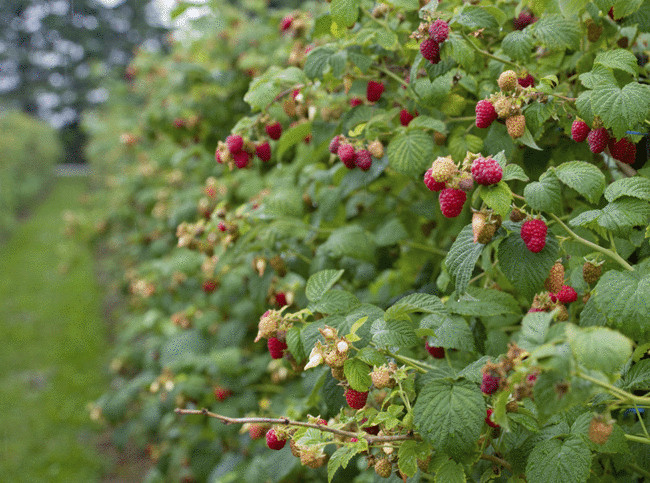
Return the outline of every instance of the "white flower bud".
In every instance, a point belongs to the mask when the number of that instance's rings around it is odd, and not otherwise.
[[[323,357],[320,351],[319,352],[315,346],[311,353],[308,364],[304,367],[304,371],[311,368],[316,367],[323,363]]]
[[[347,353],[349,346],[347,342],[343,340],[342,340],[337,343],[337,351],[340,353]]]

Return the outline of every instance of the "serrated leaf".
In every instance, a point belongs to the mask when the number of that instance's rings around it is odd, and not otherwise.
[[[304,69],[305,74],[311,79],[320,78],[322,79],[325,72],[329,65],[331,57],[336,53],[336,50],[327,46],[319,47],[314,49],[309,53],[305,62]]]
[[[582,195],[592,203],[596,203],[601,196],[606,186],[605,177],[601,170],[592,164],[582,161],[571,161],[562,164],[555,169],[556,175],[562,182]]]
[[[376,366],[378,367],[386,363],[386,357],[382,353],[375,349],[371,347],[365,347],[358,351],[356,355],[356,358],[372,366]]]
[[[604,194],[607,201],[611,202],[624,196],[627,196],[636,198],[650,202],[650,179],[644,178],[639,176],[635,176],[630,178],[623,178],[615,181],[607,187]]]
[[[461,35],[457,34],[451,33],[448,38],[447,42],[450,47],[450,54],[452,59],[465,68],[469,69],[475,61],[475,52],[472,47]]]
[[[417,10],[420,8],[418,0],[387,0],[383,3],[386,3],[395,7],[403,9],[407,11],[412,11]]]
[[[606,127],[612,129],[615,138],[621,138],[625,136],[627,130],[631,129],[643,122],[647,118],[650,111],[650,86],[631,81],[621,89],[616,85],[599,85],[591,92],[591,107],[594,114],[599,116]]]
[[[488,316],[501,315],[511,313],[520,313],[519,305],[516,299],[511,295],[505,292],[499,290],[474,287],[467,287],[467,293],[460,297],[454,292],[446,303],[446,307],[450,312],[468,316]]]
[[[446,126],[444,122],[438,119],[435,119],[429,116],[423,115],[419,115],[412,120],[409,124],[408,129],[428,129],[443,133],[446,133]]]
[[[307,122],[303,122],[283,132],[283,133],[277,144],[276,150],[278,159],[281,159],[285,152],[291,147],[303,141],[311,132],[312,128],[312,123],[308,121]]]
[[[553,314],[549,312],[534,312],[526,314],[521,323],[522,327],[519,340],[520,346],[524,349],[529,351],[541,345],[545,342],[551,322],[553,321]]]
[[[360,337],[356,335],[357,330],[359,330],[368,319],[368,315],[359,319],[355,322],[353,324],[351,328],[350,327],[350,332],[345,336],[348,341],[353,342],[360,340]]]
[[[344,373],[352,389],[356,391],[365,392],[369,389],[372,384],[372,381],[370,376],[371,368],[364,362],[356,358],[345,360],[344,367]]]
[[[637,71],[637,60],[634,54],[628,50],[622,49],[615,49],[611,50],[607,50],[598,54],[594,61],[594,65],[602,65],[609,68],[614,69],[622,70],[631,74],[635,75]]]
[[[634,13],[644,4],[644,0],[615,0],[613,7],[614,18],[617,20],[624,17]]]
[[[510,212],[512,200],[512,193],[508,185],[504,181],[500,181],[498,184],[490,186],[481,186],[479,193],[482,199],[488,207],[492,209],[495,213],[505,218],[508,214]]]
[[[392,218],[380,226],[375,234],[375,239],[377,246],[388,246],[393,245],[404,239],[408,236],[408,233],[398,218]]]
[[[413,477],[417,471],[417,447],[418,443],[415,441],[406,441],[400,445],[398,452],[398,466],[401,472],[405,474],[409,477]]]
[[[360,0],[332,0],[330,4],[330,13],[335,22],[339,25],[346,27],[352,26],[356,22],[358,15],[358,11],[360,3]]]
[[[341,446],[333,453],[328,462],[327,468],[328,478],[328,482],[331,482],[336,472],[340,468],[346,468],[351,459],[358,453],[364,450],[355,446]]]
[[[579,482],[587,480],[591,463],[591,453],[585,442],[579,436],[573,436],[565,440],[552,439],[538,443],[530,454],[526,468],[527,482],[532,483],[569,482]]]
[[[418,344],[420,340],[415,333],[414,329],[410,321],[402,320],[387,320],[378,319],[373,324],[370,331],[373,335],[373,339],[376,344],[381,347],[390,347],[394,346],[401,347],[412,347]]]
[[[507,164],[503,170],[503,176],[502,181],[515,180],[520,180],[525,182],[529,181],[529,178],[521,167],[515,164]]]
[[[317,250],[318,253],[327,254],[332,257],[337,257],[348,256],[354,258],[371,262],[375,261],[375,246],[373,238],[368,234],[358,225],[348,225],[336,229],[331,233],[327,241],[319,246]]]
[[[559,3],[560,10],[563,16],[569,18],[580,13],[585,7],[590,0],[560,0]]]
[[[562,187],[556,175],[551,172],[547,172],[540,177],[539,181],[528,183],[524,190],[524,196],[527,204],[534,210],[552,212],[562,212]]]
[[[327,292],[316,302],[310,305],[310,309],[313,311],[317,311],[326,314],[344,314],[357,307],[361,304],[357,297],[351,293],[343,290],[332,289]]]
[[[296,361],[300,362],[306,359],[307,355],[305,353],[300,332],[302,331],[297,327],[293,327],[286,333],[286,342],[289,350],[294,357]]]
[[[433,155],[434,144],[432,138],[424,132],[420,130],[409,130],[394,137],[391,141],[387,149],[388,160],[391,166],[400,173],[413,177],[420,177],[430,163]]]
[[[434,295],[422,293],[413,293],[402,298],[386,310],[385,315],[386,320],[393,319],[403,319],[405,315],[416,312],[431,313],[446,313],[445,308],[440,299]]]
[[[480,152],[483,146],[483,141],[480,137],[464,133],[465,129],[456,129],[449,138],[448,144],[449,150],[454,160],[459,161],[463,160],[468,151],[475,153]]]
[[[345,270],[335,270],[329,269],[320,271],[314,274],[308,279],[305,292],[307,299],[311,302],[317,302],[326,292],[330,290],[343,274]]]
[[[474,243],[471,224],[463,228],[456,238],[449,251],[445,260],[445,264],[449,272],[455,279],[455,289],[458,294],[464,293],[467,287],[476,263],[483,250],[485,245],[478,243]]]
[[[582,329],[569,325],[566,331],[568,340],[575,358],[580,364],[589,369],[598,370],[609,373],[618,373],[632,354],[632,341],[618,332],[604,327],[592,327]]]
[[[464,483],[467,481],[464,469],[461,463],[451,460],[447,460],[439,467],[435,473],[434,482],[437,483]]]
[[[632,391],[637,390],[650,391],[650,359],[643,359],[632,366],[623,379],[623,387],[627,390]]]
[[[529,58],[534,45],[532,36],[528,30],[516,30],[507,34],[502,41],[501,47],[506,54],[512,58],[518,60],[525,60]]]
[[[455,22],[471,29],[478,29],[482,28],[487,29],[495,29],[499,27],[499,23],[492,13],[483,7],[471,5],[465,5],[461,12],[454,17],[451,22]]]
[[[637,226],[646,226],[650,217],[650,205],[648,202],[634,198],[620,198],[610,203],[601,210],[601,214],[598,218],[597,221],[600,226],[615,233],[623,236],[627,235],[632,227]]]
[[[551,50],[577,49],[579,46],[581,35],[579,24],[573,20],[565,19],[560,15],[552,14],[541,18],[531,26],[532,33],[541,43],[545,47]]]
[[[486,412],[485,401],[477,385],[464,379],[453,381],[449,379],[437,379],[424,386],[419,395],[413,409],[415,426],[425,440],[429,442],[437,449],[446,453],[456,459],[462,459],[472,452],[481,433]]]
[[[442,347],[471,352],[475,350],[473,335],[466,321],[461,317],[442,315],[437,314],[424,317],[420,323],[421,327],[433,329],[436,335],[429,338],[429,345],[435,347]]]

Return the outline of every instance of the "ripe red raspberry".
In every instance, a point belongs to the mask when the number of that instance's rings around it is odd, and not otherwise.
[[[425,347],[429,354],[433,357],[437,359],[443,359],[445,356],[445,351],[444,347],[438,347],[430,346],[426,341],[425,346]]]
[[[609,147],[609,151],[613,158],[623,162],[627,164],[633,164],[636,159],[636,145],[630,141],[626,138],[623,138],[617,141],[613,138],[608,143]]]
[[[439,199],[440,208],[444,216],[448,218],[453,218],[458,216],[461,212],[467,196],[465,192],[459,189],[445,188],[440,192]]]
[[[518,78],[517,83],[523,88],[525,88],[530,87],[535,85],[535,83],[534,79],[532,75],[528,74],[527,76],[522,78]]]
[[[270,145],[268,141],[266,141],[256,146],[256,155],[264,162],[268,162],[271,158],[271,149]]]
[[[348,388],[345,393],[345,397],[348,404],[351,408],[356,409],[360,409],[364,407],[366,403],[368,395],[368,392],[362,392],[356,391],[350,388]]]
[[[438,182],[433,179],[432,174],[433,168],[429,168],[424,175],[424,183],[429,190],[433,191],[438,192],[444,189],[446,185],[444,182]]]
[[[563,304],[566,304],[577,301],[577,293],[572,287],[567,285],[563,285],[559,292],[555,295],[558,301]]]
[[[447,23],[441,19],[437,19],[436,21],[432,23],[429,27],[429,34],[432,39],[437,42],[441,43],[448,39],[449,27]]]
[[[226,139],[226,144],[230,152],[230,153],[234,154],[240,152],[243,148],[244,144],[243,139],[240,135],[229,135]]]
[[[279,292],[275,294],[275,300],[276,304],[280,307],[287,305],[287,303],[286,294],[283,292]]]
[[[355,159],[355,163],[361,170],[366,171],[371,168],[372,160],[372,155],[367,149],[362,149],[356,152]]]
[[[607,146],[609,141],[609,135],[607,129],[603,127],[593,130],[589,133],[587,138],[590,150],[595,154],[603,152]]]
[[[280,450],[284,447],[286,443],[286,439],[279,439],[275,429],[270,429],[266,434],[266,438],[267,446],[271,449],[276,450]]]
[[[355,107],[364,103],[362,99],[357,97],[354,97],[349,100],[349,103],[351,107]]]
[[[327,426],[328,425],[327,421],[321,418],[319,418],[316,422],[316,424],[323,425]]]
[[[227,228],[226,229],[226,225],[222,222],[219,222],[217,227],[220,231],[225,232]]]
[[[275,123],[264,126],[267,134],[273,140],[277,140],[281,137],[282,133],[282,126],[280,122]]]
[[[294,18],[290,15],[286,15],[281,21],[280,25],[280,29],[282,32],[286,32],[291,26],[293,22]]]
[[[284,350],[287,349],[287,344],[275,337],[270,337],[267,342],[267,346],[271,356],[274,359],[281,359],[283,356]]]
[[[487,408],[485,421],[488,425],[489,426],[493,428],[499,428],[500,426],[491,420],[491,416],[494,412],[492,408]]]
[[[202,287],[204,292],[206,293],[210,293],[214,292],[217,288],[217,283],[216,281],[211,279],[212,280],[207,280],[203,282],[203,286]]]
[[[527,247],[531,252],[536,253],[540,252],[544,247],[546,243],[547,227],[546,223],[540,219],[531,219],[523,223],[521,229],[521,237]]]
[[[216,149],[215,152],[215,161],[220,164],[222,164],[221,154],[220,153],[219,149]]]
[[[408,126],[409,123],[417,116],[417,112],[416,111],[415,115],[411,114],[407,109],[402,109],[400,112],[400,122],[402,126]]]
[[[250,158],[249,154],[245,151],[240,151],[233,154],[233,158],[235,162],[236,167],[241,169],[246,167],[248,165]]]
[[[501,380],[497,377],[487,373],[482,374],[482,382],[480,387],[481,391],[485,394],[490,395],[497,391]]]
[[[503,170],[497,161],[492,158],[477,157],[472,163],[471,170],[472,175],[476,183],[483,185],[492,185],[500,182],[503,174]]]
[[[221,401],[223,401],[229,398],[232,394],[232,392],[228,389],[221,386],[216,386],[213,391],[216,400]]]
[[[333,138],[332,139],[329,145],[329,149],[330,153],[335,154],[337,154],[340,146],[340,139],[341,137],[342,136],[338,135]]]
[[[423,57],[428,60],[433,64],[437,64],[440,60],[440,48],[438,42],[430,38],[424,40],[420,45],[420,51]]]
[[[375,102],[379,101],[384,90],[384,84],[380,82],[373,81],[369,81],[367,85],[367,91],[366,93],[368,102]]]
[[[583,120],[577,119],[573,121],[571,128],[571,135],[572,139],[576,142],[583,142],[587,137],[590,131],[589,127]]]
[[[378,434],[380,430],[380,426],[378,425],[373,425],[375,426],[371,426],[362,428],[365,433],[372,435],[376,435]]]
[[[529,13],[523,10],[516,19],[513,19],[513,28],[516,30],[522,30],[529,25],[533,23],[538,19]]]
[[[475,108],[476,118],[476,126],[480,128],[487,128],[496,120],[498,116],[495,109],[493,105],[488,99],[482,100],[477,103]]]
[[[537,371],[527,375],[526,379],[528,383],[530,383],[532,386],[536,382],[538,375]]]
[[[356,166],[355,161],[356,155],[354,147],[351,144],[345,143],[340,145],[337,152],[339,157],[343,163],[347,168],[352,169]]]
[[[251,439],[260,439],[264,436],[265,436],[266,431],[266,427],[264,425],[258,424],[254,424],[254,423],[249,426],[249,435]]]

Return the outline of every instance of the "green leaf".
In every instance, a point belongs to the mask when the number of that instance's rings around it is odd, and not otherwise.
[[[581,33],[579,25],[576,21],[563,18],[561,15],[553,14],[541,18],[531,26],[533,34],[543,46],[550,50],[556,50],[575,49],[579,48]]]
[[[419,115],[412,120],[409,124],[408,129],[425,129],[437,131],[443,133],[447,132],[445,123],[443,121],[424,115]]]
[[[305,62],[304,69],[305,74],[311,79],[320,78],[322,79],[324,74],[330,63],[330,59],[336,52],[336,50],[327,46],[317,47],[310,52]]]
[[[387,151],[388,159],[391,166],[400,173],[413,177],[420,177],[431,162],[434,145],[432,138],[424,132],[420,130],[409,130],[394,137],[389,144]]]
[[[450,33],[447,43],[451,48],[451,58],[463,67],[469,69],[475,61],[475,52],[471,45],[460,35],[452,33]]]
[[[325,254],[337,258],[346,256],[371,262],[375,261],[375,246],[373,238],[358,225],[347,225],[336,229],[331,233],[327,241],[318,247],[317,253]]]
[[[277,144],[276,150],[278,159],[281,159],[285,152],[291,147],[303,141],[311,133],[312,127],[312,123],[309,121],[303,122],[283,132],[283,133]]]
[[[466,321],[461,317],[432,315],[423,318],[420,323],[420,327],[433,329],[436,335],[429,338],[429,345],[436,347],[442,347],[456,349],[469,352],[475,351],[473,335]]]
[[[569,18],[580,13],[585,7],[590,0],[560,0],[559,3],[560,10],[563,16]]]
[[[395,7],[403,9],[407,11],[414,11],[420,8],[418,0],[387,0],[382,3],[386,3]]]
[[[328,462],[327,468],[328,478],[328,482],[331,482],[336,472],[340,468],[346,468],[351,459],[359,452],[363,451],[362,447],[354,446],[341,446],[333,453]]]
[[[479,191],[481,197],[488,207],[492,209],[495,213],[500,215],[505,218],[508,214],[510,212],[512,200],[512,193],[508,185],[503,180],[495,185],[489,186],[480,186]]]
[[[487,9],[479,6],[465,5],[459,14],[452,18],[451,23],[457,23],[470,29],[478,29],[482,28],[487,29],[496,29],[500,26],[497,20]]]
[[[439,467],[435,473],[434,482],[437,483],[464,483],[467,481],[464,469],[461,463],[451,460],[447,460]]]
[[[632,367],[628,372],[623,379],[623,386],[626,390],[631,391],[637,390],[650,391],[650,359],[643,359],[632,366]]]
[[[376,366],[378,367],[386,363],[386,357],[382,353],[375,349],[371,347],[365,347],[360,350],[356,353],[356,358],[372,366]]]
[[[332,289],[327,292],[316,302],[310,305],[310,309],[313,311],[317,311],[326,314],[344,314],[359,306],[360,302],[356,296],[349,292],[342,290]]]
[[[610,373],[618,373],[632,354],[632,341],[618,332],[604,327],[592,327],[580,329],[568,324],[566,332],[568,340],[576,360],[587,368]]]
[[[350,332],[344,337],[350,342],[356,342],[361,339],[356,333],[363,325],[367,321],[369,317],[368,316],[364,316],[353,323],[350,329]]]
[[[456,459],[462,459],[472,452],[481,433],[483,427],[486,411],[485,401],[477,385],[464,379],[454,381],[450,379],[436,379],[424,386],[419,395],[413,409],[415,426],[425,440],[432,444],[435,448],[446,453]]]
[[[635,340],[646,340],[650,338],[650,274],[642,275],[637,271],[633,272],[609,270],[603,275],[592,292],[592,296],[595,300],[598,309],[607,319],[607,325],[618,330],[627,336]]]
[[[639,176],[635,176],[630,178],[623,178],[615,181],[607,187],[604,194],[607,201],[611,202],[624,196],[627,196],[636,198],[650,202],[650,179],[644,178]]]
[[[344,367],[344,373],[352,389],[362,392],[368,391],[372,383],[370,375],[371,369],[366,363],[356,358],[345,360]]]
[[[612,129],[615,138],[621,138],[625,136],[627,130],[632,129],[647,119],[650,111],[650,89],[648,85],[631,82],[621,89],[616,85],[600,85],[591,92],[591,105],[593,113],[601,118],[606,128]]]
[[[467,293],[462,296],[457,300],[458,297],[455,291],[446,303],[446,307],[450,312],[468,316],[488,316],[501,315],[511,313],[520,313],[520,309],[519,304],[513,296],[505,292],[499,290],[474,287],[467,287]]]
[[[360,3],[360,0],[332,0],[330,4],[330,13],[335,22],[339,25],[346,27],[352,26],[356,22],[358,15],[358,11]]]
[[[637,70],[637,60],[634,54],[628,50],[622,49],[614,49],[612,50],[607,50],[598,54],[594,61],[594,65],[602,65],[609,68],[614,69],[622,70],[636,76]]]
[[[579,79],[584,86],[590,89],[594,89],[601,85],[607,86],[616,84],[616,78],[612,70],[601,65],[595,65],[590,72],[587,72],[580,74]]]
[[[402,347],[412,347],[419,344],[420,340],[415,332],[411,322],[404,320],[385,320],[379,319],[374,322],[371,328],[371,332],[375,343],[382,348],[395,346]]]
[[[605,177],[601,170],[592,164],[582,161],[571,161],[562,164],[555,169],[556,175],[562,182],[582,195],[592,203],[596,203],[601,196],[606,186]]]
[[[446,309],[440,299],[434,295],[422,293],[413,293],[402,298],[386,310],[385,315],[385,320],[396,319],[404,319],[407,314],[416,312],[431,313],[446,313]]]
[[[501,46],[505,54],[516,60],[526,60],[529,58],[534,45],[533,39],[528,29],[523,30],[516,30],[509,33],[503,38]]]
[[[524,190],[524,196],[528,205],[534,210],[552,212],[562,212],[562,187],[556,175],[551,172],[546,172],[540,177],[539,181],[527,184]]]
[[[463,160],[468,151],[475,153],[480,152],[483,146],[483,141],[480,137],[470,134],[466,134],[464,129],[455,129],[450,136],[448,144],[449,150],[454,160],[459,161]]]
[[[591,453],[585,442],[579,436],[573,436],[563,441],[552,439],[538,443],[530,454],[526,468],[526,475],[529,483],[576,482],[582,482],[587,481],[591,464]]]
[[[511,233],[498,245],[498,258],[499,266],[504,274],[521,292],[525,297],[530,298],[542,287],[550,269],[557,258],[559,245],[554,236],[547,236],[546,246],[538,253],[531,252],[524,244],[519,231]]]
[[[613,7],[614,9],[614,18],[619,19],[627,16],[635,12],[643,5],[644,1],[642,0],[615,0]]]
[[[417,471],[417,453],[416,448],[418,444],[416,441],[406,440],[400,446],[398,452],[398,466],[401,472],[405,474],[409,477],[413,477]]]
[[[455,279],[455,289],[458,294],[464,293],[467,287],[476,263],[483,250],[485,245],[473,242],[473,236],[471,224],[463,228],[456,238],[449,251],[445,260],[445,264],[449,272]]]
[[[333,270],[329,269],[320,271],[312,275],[308,280],[306,286],[306,296],[309,301],[314,302],[318,301],[326,292],[330,290],[343,274],[345,270]]]
[[[520,180],[526,182],[530,180],[522,168],[515,164],[508,164],[503,170],[503,176],[502,181],[515,180]]]
[[[526,350],[531,350],[543,344],[546,340],[551,322],[553,321],[553,314],[549,312],[534,312],[526,314],[521,323],[522,327],[520,335],[519,345]]]
[[[578,417],[571,427],[571,433],[575,435],[580,435],[591,450],[594,452],[610,454],[617,453],[629,453],[629,448],[626,441],[624,432],[618,425],[614,424],[612,433],[607,440],[605,444],[601,445],[590,441],[589,436],[589,427],[593,416],[593,412],[586,412]]]
[[[634,198],[620,198],[610,203],[601,211],[601,215],[598,217],[597,221],[600,226],[615,233],[623,236],[627,235],[632,227],[637,226],[646,226],[650,217],[650,205],[648,202]]]
[[[380,226],[375,233],[375,241],[378,246],[391,246],[408,237],[408,233],[401,222],[396,218],[392,218]]]
[[[286,342],[289,350],[294,357],[296,361],[300,362],[306,359],[307,355],[305,353],[301,338],[300,329],[297,327],[293,327],[286,333]]]

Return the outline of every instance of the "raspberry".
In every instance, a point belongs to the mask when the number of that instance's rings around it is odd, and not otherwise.
[[[213,391],[216,400],[220,401],[224,401],[232,395],[232,392],[228,389],[220,386],[216,386]]]
[[[375,426],[371,426],[363,428],[364,432],[371,435],[376,435],[379,433],[380,429],[379,425],[373,425]]]
[[[270,337],[267,342],[267,346],[271,356],[274,359],[281,359],[283,356],[284,350],[287,349],[287,344],[275,337]]]
[[[497,161],[491,158],[478,157],[472,162],[471,171],[474,181],[481,185],[492,185],[500,182],[503,174],[503,170]]]
[[[222,164],[221,153],[220,155],[220,150],[217,148],[215,151],[215,161],[220,164]]]
[[[367,89],[366,94],[368,102],[374,102],[379,101],[384,90],[384,84],[380,82],[369,81],[367,85]]]
[[[337,154],[338,150],[340,146],[340,140],[341,136],[337,134],[331,141],[329,145],[329,149],[330,153],[335,154]]]
[[[587,138],[590,150],[595,154],[603,152],[607,146],[609,141],[609,135],[607,129],[603,127],[593,130],[588,134]]]
[[[515,207],[511,211],[509,216],[510,220],[516,223],[521,221],[525,219],[527,217],[526,216],[522,211]]]
[[[369,151],[365,149],[360,149],[362,150],[357,151],[355,157],[355,163],[361,170],[366,171],[371,168],[372,160],[372,156]]]
[[[217,287],[217,282],[214,280],[207,280],[203,282],[203,286],[202,287],[204,292],[207,293],[211,293],[215,291]]]
[[[546,243],[547,226],[543,220],[539,219],[531,219],[523,223],[521,229],[521,237],[527,247],[531,252],[536,253],[540,252],[544,247]]]
[[[594,417],[591,421],[589,427],[588,435],[590,440],[594,443],[600,445],[605,444],[608,440],[613,430],[613,425],[603,421],[599,417]]]
[[[354,147],[350,144],[346,143],[340,145],[337,152],[339,157],[345,166],[350,169],[354,169],[355,165],[355,161],[356,155]]]
[[[406,109],[402,109],[400,112],[400,122],[402,126],[408,126],[408,125],[414,118],[418,114],[413,115]]]
[[[445,357],[445,351],[444,347],[438,347],[430,346],[426,341],[425,346],[425,347],[428,352],[432,357],[437,359],[441,359]]]
[[[255,440],[257,439],[261,439],[266,433],[266,428],[264,425],[258,424],[251,424],[248,431],[249,433],[250,438]]]
[[[241,151],[244,145],[243,138],[238,135],[229,135],[226,139],[226,144],[230,152],[230,153],[234,154]]]
[[[526,124],[525,116],[523,114],[519,114],[507,118],[505,122],[506,124],[508,134],[514,139],[521,137],[525,134]]]
[[[537,20],[534,16],[527,12],[522,11],[516,19],[513,19],[513,26],[514,30],[522,30],[529,25],[533,23]]]
[[[482,100],[477,103],[475,108],[476,116],[476,126],[480,128],[487,128],[496,120],[498,116],[492,103],[488,100]]]
[[[447,182],[451,180],[456,174],[458,170],[455,163],[451,157],[447,156],[448,157],[440,157],[436,158],[432,164],[431,171],[431,175],[435,182]]]
[[[431,38],[436,42],[441,43],[448,39],[449,27],[447,23],[441,19],[437,19],[436,21],[432,23],[429,27],[429,34]]]
[[[437,182],[433,179],[432,174],[432,168],[429,168],[424,175],[424,182],[428,189],[432,191],[438,192],[445,188],[446,184],[443,182]]]
[[[355,107],[359,105],[363,104],[363,100],[361,98],[355,97],[350,99],[349,103],[351,107]]]
[[[324,465],[327,460],[327,458],[320,449],[307,448],[301,452],[299,456],[301,463],[306,466],[313,469],[318,468]]]
[[[571,128],[571,135],[572,139],[576,142],[583,142],[587,137],[590,131],[589,127],[583,120],[577,119],[573,121]]]
[[[374,157],[379,159],[383,157],[384,153],[384,147],[382,143],[378,140],[375,140],[368,145],[368,149],[372,155]]]
[[[291,26],[294,20],[292,16],[290,15],[289,15],[284,17],[281,21],[280,25],[280,29],[282,32],[286,32]]]
[[[383,370],[377,369],[370,374],[373,385],[378,389],[382,389],[391,385],[391,379],[390,374],[387,370]]]
[[[582,272],[584,281],[588,284],[596,283],[599,279],[602,273],[602,265],[596,265],[590,262],[585,262]]]
[[[383,478],[390,478],[392,471],[392,465],[390,461],[386,458],[382,458],[377,461],[374,466],[375,471],[377,475]]]
[[[463,171],[458,179],[458,188],[466,192],[471,191],[474,187],[474,181],[470,173]]]
[[[488,223],[487,220],[486,213],[482,212],[474,212],[472,218],[473,243],[487,244],[491,241],[498,227],[497,223]]]
[[[440,48],[438,42],[432,39],[425,39],[420,45],[420,51],[422,55],[425,59],[429,61],[433,64],[437,64],[440,60]]]
[[[287,301],[286,296],[284,292],[279,292],[275,294],[275,300],[276,304],[280,307],[287,305]]]
[[[266,141],[256,146],[256,155],[264,162],[268,162],[271,158],[271,149],[270,145],[268,141]]]
[[[225,232],[227,228],[225,224],[223,222],[219,222],[217,226],[220,231]]]
[[[577,293],[572,287],[567,285],[563,285],[560,290],[556,295],[558,301],[563,304],[567,304],[573,302],[577,300]]]
[[[622,138],[616,142],[615,138],[611,138],[608,144],[609,146],[609,151],[613,158],[623,162],[627,164],[633,164],[636,159],[636,145],[630,141],[626,138]]]
[[[508,70],[501,73],[499,77],[497,82],[499,87],[502,91],[507,92],[513,91],[516,87],[518,83],[518,78],[516,72],[512,70]]]
[[[348,388],[345,393],[345,397],[348,404],[351,408],[356,409],[360,409],[364,407],[366,403],[368,395],[368,392],[362,392],[356,391],[350,388]]]
[[[445,188],[440,192],[439,199],[440,208],[444,216],[448,218],[453,218],[458,216],[461,212],[467,196],[465,192],[461,190],[450,188]]]
[[[489,426],[493,428],[497,428],[500,427],[499,425],[495,423],[491,420],[491,416],[493,413],[494,412],[493,409],[489,408],[487,408],[486,412],[486,416],[485,421],[488,425]]]
[[[545,287],[548,291],[552,293],[556,293],[560,291],[562,287],[564,282],[565,272],[563,264],[561,262],[557,262],[550,268],[549,275],[545,282]]]
[[[532,86],[534,87],[535,83],[534,79],[532,75],[529,74],[522,78],[521,77],[517,79],[518,84],[523,88],[531,87]]]
[[[500,379],[497,377],[487,373],[482,374],[482,382],[480,387],[481,391],[485,394],[490,395],[496,392],[499,388],[500,383]]]
[[[273,140],[277,140],[281,137],[282,133],[282,126],[280,122],[275,123],[264,126],[267,134]]]
[[[250,158],[249,154],[245,151],[240,151],[233,154],[233,158],[235,162],[236,167],[241,169],[246,167],[248,165]]]
[[[266,434],[267,446],[271,449],[276,450],[280,450],[284,447],[286,443],[286,439],[279,439],[275,429],[270,429]]]

